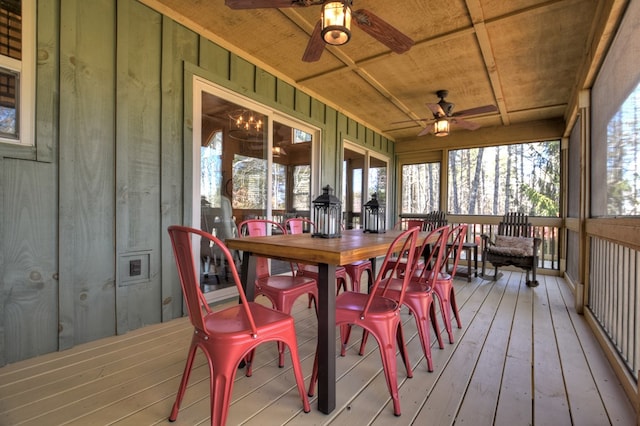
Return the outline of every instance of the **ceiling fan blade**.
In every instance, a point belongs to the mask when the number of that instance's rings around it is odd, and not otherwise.
[[[443,117],[446,115],[444,111],[441,106],[437,103],[426,103],[427,107],[431,110],[435,117]]]
[[[302,58],[303,62],[314,62],[319,60],[321,56],[324,49],[325,43],[321,35],[321,21],[318,21],[310,38]]]
[[[409,37],[402,33],[394,27],[371,12],[364,9],[360,9],[353,12],[352,15],[354,21],[358,27],[383,44],[393,51],[399,54],[406,52],[414,45],[414,41]]]
[[[247,9],[270,8],[284,8],[301,6],[301,7],[314,5],[323,3],[323,1],[318,0],[314,1],[294,0],[225,0],[225,5],[232,9]]]
[[[487,105],[473,108],[453,113],[452,116],[458,117],[461,116],[467,116],[476,115],[493,112],[497,111],[497,107],[493,105]]]
[[[428,125],[428,126],[424,128],[421,132],[419,132],[417,136],[422,136],[433,133],[433,127],[432,125]]]
[[[480,125],[477,123],[457,118],[451,119],[451,123],[462,128],[469,130],[476,130],[480,128]]]

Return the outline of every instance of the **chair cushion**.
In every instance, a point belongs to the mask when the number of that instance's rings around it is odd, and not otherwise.
[[[492,253],[513,256],[533,256],[533,248],[534,242],[533,238],[507,236],[497,235],[496,238],[495,245],[488,248],[488,251]]]

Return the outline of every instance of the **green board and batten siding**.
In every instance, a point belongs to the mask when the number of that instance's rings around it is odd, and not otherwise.
[[[0,365],[67,348],[183,315],[181,293],[166,228],[171,224],[182,223],[190,212],[190,160],[192,128],[191,118],[192,102],[191,79],[195,74],[321,129],[321,182],[339,188],[342,141],[346,139],[393,158],[393,143],[298,89],[135,0],[67,0],[63,2],[38,2],[37,103],[36,147],[0,146]],[[128,281],[122,278],[130,258],[142,260],[144,280]]]

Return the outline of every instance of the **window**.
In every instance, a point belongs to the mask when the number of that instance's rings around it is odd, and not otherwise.
[[[401,193],[401,213],[414,213],[421,214],[436,210],[439,210],[440,186],[440,162],[427,162],[416,164],[404,164],[402,167],[402,175],[401,180],[402,184]]]
[[[557,217],[559,212],[560,164],[560,141],[555,141],[542,142],[457,150],[449,151],[448,198],[448,211],[452,214],[475,215],[501,215],[511,211],[523,212],[533,216],[544,216]]]
[[[627,98],[619,109],[609,122],[607,128],[607,215],[640,215],[640,137],[638,133],[640,126],[640,83]]]
[[[33,145],[33,122],[35,103],[34,55],[35,47],[35,0],[0,0],[0,141],[5,142]]]

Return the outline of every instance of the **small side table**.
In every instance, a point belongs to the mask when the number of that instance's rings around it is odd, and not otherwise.
[[[466,253],[467,269],[466,273],[463,269],[458,269],[460,270],[455,273],[461,276],[466,276],[468,281],[470,282],[473,276],[477,277],[478,265],[478,244],[474,242],[464,242],[462,248],[462,250]],[[449,249],[452,245],[452,243],[448,243],[447,246]],[[455,248],[453,254],[455,257]],[[472,258],[473,260],[473,267],[472,264]]]

